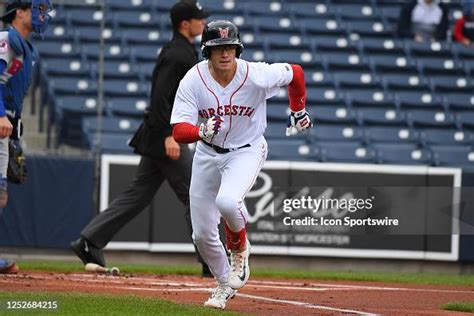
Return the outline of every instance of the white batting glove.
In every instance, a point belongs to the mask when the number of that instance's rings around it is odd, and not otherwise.
[[[201,139],[207,141],[207,142],[211,142],[214,136],[216,136],[219,132],[221,127],[224,120],[222,117],[218,116],[212,116],[212,117],[208,119],[206,123],[201,123],[199,129],[199,135]]]
[[[291,112],[288,118],[286,132],[286,136],[296,135],[296,134],[312,127],[313,125],[309,113],[304,109],[302,110],[297,112],[291,111]]]

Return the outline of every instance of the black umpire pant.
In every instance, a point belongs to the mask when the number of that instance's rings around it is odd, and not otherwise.
[[[190,151],[186,145],[182,145],[179,159],[175,161],[167,158],[159,159],[153,159],[142,155],[134,179],[127,189],[114,199],[106,210],[95,216],[89,224],[82,230],[81,235],[97,247],[102,249],[123,226],[144,210],[151,202],[156,193],[166,179],[180,201],[185,205],[186,210],[184,215],[190,236],[192,235],[192,229],[190,213],[189,192],[191,174],[192,156]],[[204,263],[202,258],[196,248],[199,262]]]

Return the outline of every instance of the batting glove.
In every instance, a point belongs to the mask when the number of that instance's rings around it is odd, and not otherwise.
[[[296,135],[299,132],[301,132],[312,127],[313,125],[309,113],[304,109],[302,110],[297,112],[291,111],[290,115],[289,115],[287,123],[286,136]]]
[[[218,116],[212,116],[212,117],[208,119],[206,123],[201,123],[199,129],[199,135],[201,139],[207,141],[207,142],[211,142],[214,136],[216,136],[219,132],[221,127],[224,120],[222,117]]]

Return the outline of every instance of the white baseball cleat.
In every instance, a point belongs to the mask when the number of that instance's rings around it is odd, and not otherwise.
[[[204,304],[204,306],[216,308],[221,309],[225,309],[228,300],[233,298],[237,292],[237,291],[226,285],[219,285],[214,289],[213,289],[210,297]]]
[[[249,263],[248,261],[250,254],[250,244],[247,238],[246,245],[246,249],[240,252],[236,251],[231,251],[230,261],[231,265],[231,270],[228,283],[231,288],[235,289],[239,289],[243,287],[249,279],[250,273]]]

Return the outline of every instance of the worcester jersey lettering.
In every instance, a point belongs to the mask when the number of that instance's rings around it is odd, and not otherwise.
[[[282,86],[286,86],[292,81],[293,75],[291,66],[286,63],[277,63],[273,64],[249,62],[237,58],[237,70],[231,82],[225,88],[216,82],[209,71],[207,60],[201,62],[190,69],[180,83],[175,99],[171,119],[171,124],[188,123],[195,125],[201,122],[205,122],[211,116],[218,115],[223,117],[224,121],[219,134],[213,138],[212,143],[223,148],[236,148],[254,142],[263,136],[266,126],[266,100],[276,95]]]

